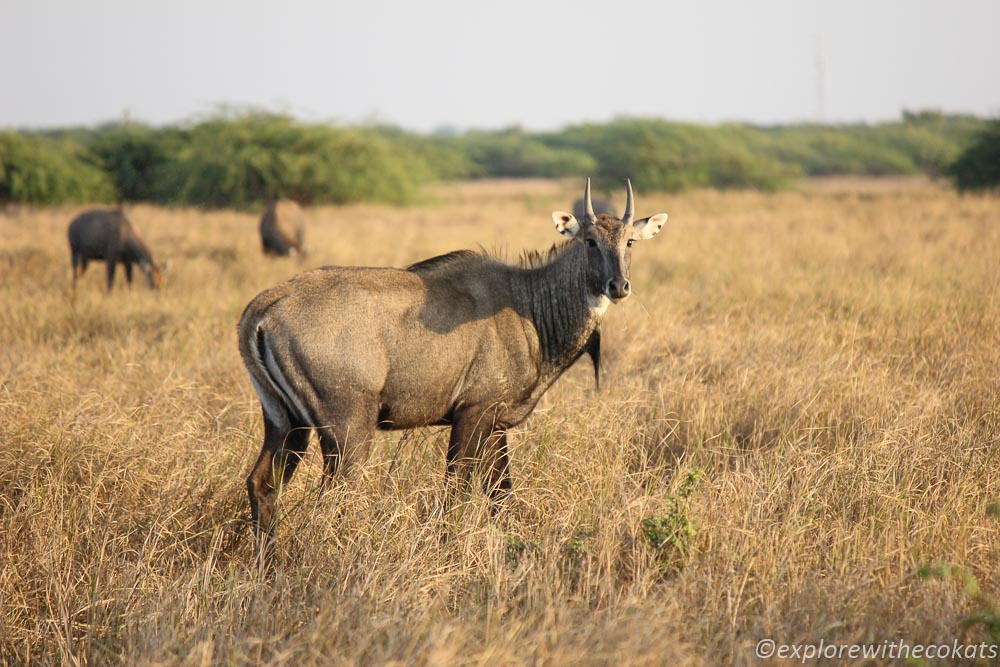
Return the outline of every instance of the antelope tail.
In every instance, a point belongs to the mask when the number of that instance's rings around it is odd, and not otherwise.
[[[248,337],[247,343],[251,358],[248,361],[248,369],[253,386],[259,397],[266,417],[274,424],[282,428],[289,429],[293,426],[314,426],[314,422],[301,398],[295,390],[272,347],[268,344],[263,322],[258,322]]]

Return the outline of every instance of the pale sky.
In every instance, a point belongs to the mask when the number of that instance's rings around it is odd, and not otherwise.
[[[904,107],[1000,116],[1000,0],[793,0],[591,1],[506,0],[502,2],[428,0],[280,1],[0,0],[0,128],[90,125],[125,117],[160,125],[203,116],[225,103],[290,113],[305,120],[348,124],[378,121],[426,132],[442,126],[493,129],[518,124],[532,130],[555,129],[584,121],[603,122],[625,115],[714,123],[727,120],[773,123],[809,120],[872,121],[897,118]]]

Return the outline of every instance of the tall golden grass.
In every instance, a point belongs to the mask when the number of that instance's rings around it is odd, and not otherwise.
[[[243,307],[257,292],[311,266],[329,263],[397,266],[455,248],[481,246],[510,254],[558,241],[548,213],[569,207],[580,183],[487,182],[438,187],[419,208],[356,206],[311,211],[306,262],[262,258],[253,215],[136,206],[130,216],[158,257],[172,261],[166,289],[156,294],[137,284],[103,295],[103,266],[92,267],[72,296],[65,228],[77,209],[10,209],[0,225],[0,663],[65,664],[756,664],[756,641],[849,643],[982,641],[983,628],[961,624],[983,604],[954,581],[915,576],[922,564],[960,564],[990,593],[1000,592],[1000,524],[986,510],[1000,495],[1000,209],[996,198],[960,196],[934,184],[835,182],[781,194],[696,192],[679,195],[636,193],[639,214],[668,211],[672,217],[658,238],[635,247],[632,299],[611,309],[604,323],[604,377],[598,394],[585,359],[564,376],[512,438],[515,503],[495,521],[481,493],[470,496],[465,512],[442,517],[445,431],[384,434],[365,469],[316,503],[320,466],[315,442],[283,498],[275,576],[262,580],[254,570],[244,479],[262,441],[259,407],[237,353],[234,328]]]

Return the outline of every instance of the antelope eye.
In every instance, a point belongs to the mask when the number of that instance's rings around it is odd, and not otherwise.
[[[588,247],[596,247],[597,244],[595,240],[591,238],[586,238],[586,243]]]
[[[629,239],[627,242],[627,247],[632,247],[634,242],[634,239]]]

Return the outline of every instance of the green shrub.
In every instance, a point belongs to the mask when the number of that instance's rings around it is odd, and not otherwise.
[[[982,590],[976,577],[963,567],[948,563],[935,563],[937,564],[921,566],[916,573],[920,579],[956,580],[962,584],[964,595],[973,602],[977,610],[963,618],[961,623],[964,628],[970,628],[981,627],[984,632],[986,640],[992,645],[1000,645],[1000,604],[990,595]]]
[[[594,158],[585,151],[571,148],[551,147],[519,129],[514,128],[498,132],[471,132],[453,140],[453,144],[459,148],[469,162],[476,166],[476,175],[486,177],[529,177],[552,178],[568,176],[584,177],[598,169]]]
[[[459,180],[483,176],[483,169],[470,160],[453,136],[421,135],[390,126],[377,126],[370,129],[392,144],[418,157],[426,166],[430,178],[442,180]]]
[[[1000,519],[1000,499],[992,501],[988,504],[986,510],[988,515],[989,515],[996,519]]]
[[[92,163],[92,159],[80,145],[68,139],[57,140],[37,135],[12,132],[0,132],[0,202],[13,202],[37,204],[54,204],[72,202],[101,202],[114,200],[115,191],[110,179],[103,171]]]
[[[736,126],[711,127],[649,119],[621,119],[605,125],[586,125],[569,128],[556,135],[549,135],[546,139],[551,145],[573,147],[589,152],[597,161],[597,175],[606,181],[620,182],[629,176],[638,187],[677,191],[695,187],[781,189],[788,186],[799,173],[795,166],[786,164],[764,154],[754,152],[747,147],[753,129]]]
[[[912,174],[917,172],[917,167],[906,154],[885,142],[884,132],[873,134],[863,127],[830,127],[803,125],[776,129],[772,132],[773,142],[769,152],[782,162],[798,164],[804,173],[817,176],[854,174],[875,176]]]
[[[292,198],[304,203],[325,203],[342,204],[360,201],[377,201],[401,204],[413,200],[419,182],[431,176],[428,166],[416,155],[392,143],[374,131],[301,124],[288,117],[254,113],[232,117],[223,116],[207,120],[184,132],[178,156],[162,172],[175,201],[196,205],[249,207],[279,196]]]
[[[767,128],[739,124],[701,125],[654,119],[624,118],[603,124],[584,124],[549,133],[532,133],[516,127],[500,131],[422,135],[387,126],[348,128],[302,123],[286,116],[253,112],[224,112],[184,127],[151,128],[135,123],[114,124],[93,130],[74,128],[29,134],[3,133],[0,138],[0,196],[1,200],[40,203],[112,199],[212,206],[256,207],[275,196],[286,196],[307,203],[387,202],[400,204],[413,201],[420,182],[487,177],[594,177],[606,187],[630,177],[638,188],[674,191],[700,187],[781,190],[803,175],[889,175],[948,172],[961,190],[988,188],[1000,183],[1000,130],[975,117],[905,111],[901,121],[871,125],[792,125]]]
[[[676,493],[668,496],[668,506],[665,512],[645,518],[641,524],[643,533],[656,553],[658,558],[667,570],[676,571],[682,570],[690,552],[690,544],[697,532],[687,515],[686,507],[687,501],[703,475],[703,470],[695,469],[688,472]]]
[[[960,191],[981,190],[988,190],[1000,188],[1000,120],[994,120],[982,130],[969,147],[945,170]]]
[[[178,150],[179,132],[169,129],[155,129],[132,123],[110,125],[97,131],[89,141],[89,148],[97,158],[114,185],[120,198],[126,201],[161,201],[170,199],[171,192],[164,192],[164,171]]]

